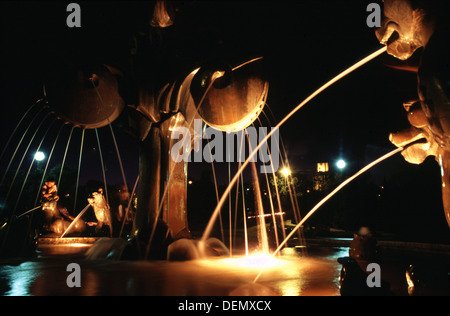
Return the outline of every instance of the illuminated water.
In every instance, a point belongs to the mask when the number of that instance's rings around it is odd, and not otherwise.
[[[339,276],[341,265],[337,263],[337,257],[348,256],[348,247],[343,247],[313,248],[313,257],[302,256],[299,248],[283,248],[289,239],[318,208],[348,183],[378,163],[401,151],[401,147],[374,162],[344,182],[307,214],[281,243],[272,255],[268,255],[266,230],[261,231],[262,254],[252,254],[248,256],[235,256],[231,258],[213,258],[180,262],[156,261],[125,261],[87,260],[79,255],[88,249],[92,244],[78,242],[74,243],[41,245],[42,257],[36,260],[13,265],[0,263],[0,294],[7,295],[186,295],[198,296],[225,295],[284,295],[288,296],[309,295],[339,295]],[[229,186],[220,200],[202,237],[202,241],[209,237],[213,225],[226,198],[230,198],[230,191],[251,159],[268,138],[302,107],[330,86],[374,58],[385,52],[384,47],[351,67],[324,85],[290,112],[260,143],[230,182]],[[82,288],[70,288],[65,284],[68,273],[66,269],[67,263],[78,262],[82,269]],[[78,183],[82,156],[84,132],[83,130],[78,166],[77,184]],[[117,146],[111,129],[121,169],[122,179],[126,182]],[[401,273],[397,275],[401,280],[404,276],[404,261],[399,265]],[[105,187],[106,179],[104,166],[101,160]],[[77,220],[86,211],[87,207],[78,214]],[[279,251],[282,256],[274,257]],[[232,245],[230,228],[230,247]],[[99,149],[100,142],[96,133]],[[70,230],[71,225],[62,237]],[[406,294],[399,290],[400,295]]]
[[[87,261],[65,255],[59,258],[53,255],[52,259],[25,262],[15,266],[11,265],[0,266],[0,295],[124,295],[201,296],[256,295],[260,294],[269,295],[339,295],[338,280],[340,266],[333,257],[341,252],[341,248],[337,248],[330,252],[330,258],[297,258],[294,249],[289,250],[283,259],[276,259],[267,268],[270,272],[261,279],[257,285],[252,285],[252,281],[259,270],[258,259],[252,258],[249,265],[245,258],[200,260],[185,262],[150,261]],[[69,288],[66,284],[67,273],[66,268],[70,262],[79,263],[81,268],[81,288]],[[84,247],[78,243],[75,247]]]
[[[90,205],[89,203],[88,205],[86,205],[84,209],[77,215],[72,222],[63,233],[60,238],[62,238],[68,233],[81,217],[88,209],[89,209]]]
[[[230,295],[243,296],[247,295],[320,296],[339,296],[339,278],[341,266],[336,259],[348,255],[348,247],[336,246],[316,240],[308,249],[309,257],[298,256],[299,250],[294,248],[284,249],[282,258],[261,261],[258,257],[247,258],[243,257],[182,262],[152,261],[88,261],[77,255],[77,251],[88,249],[88,244],[73,243],[67,246],[73,248],[72,254],[59,255],[50,245],[44,251],[51,256],[25,262],[0,262],[0,295],[139,295],[162,296],[225,296]],[[384,272],[392,283],[393,295],[408,296],[404,270],[411,264],[420,264],[432,272],[445,266],[450,267],[450,253],[431,253],[425,254],[412,251],[385,248],[383,252],[386,263]],[[431,278],[425,295],[450,295],[450,285],[445,277],[440,279]],[[66,270],[68,263],[77,262],[81,268],[81,288],[68,288],[65,280],[69,274]],[[262,262],[266,262],[266,272],[255,285],[253,279],[260,269]],[[335,244],[343,244],[341,239]]]
[[[248,158],[242,165],[229,184],[218,203],[204,232],[202,239],[204,241],[209,237],[213,228],[214,224],[227,197],[230,193],[232,188],[236,183],[243,171],[258,151],[277,130],[289,119],[305,105],[325,90],[346,76],[362,66],[387,51],[387,47],[385,47],[382,48],[358,62],[325,84],[313,93],[296,107],[287,115],[268,133],[264,139],[260,141],[257,147],[250,153]]]

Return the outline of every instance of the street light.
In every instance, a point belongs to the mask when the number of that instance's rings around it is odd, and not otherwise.
[[[341,159],[337,161],[336,166],[340,169],[342,170],[343,169],[346,167],[346,162],[343,160]]]
[[[39,162],[40,161],[44,160],[45,158],[45,154],[43,152],[39,151],[37,151],[34,156],[34,159]]]
[[[291,170],[287,167],[285,167],[280,171],[282,175],[286,178],[290,176],[291,174]]]

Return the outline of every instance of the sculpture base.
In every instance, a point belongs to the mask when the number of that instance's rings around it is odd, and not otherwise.
[[[48,237],[38,238],[37,252],[40,257],[55,256],[68,256],[84,256],[85,254],[99,238],[87,237],[72,237],[64,238]]]

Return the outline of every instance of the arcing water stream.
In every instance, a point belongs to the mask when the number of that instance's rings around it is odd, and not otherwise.
[[[273,128],[251,153],[247,159],[242,165],[229,184],[218,203],[204,232],[201,241],[203,244],[210,235],[216,220],[233,186],[235,185],[241,174],[258,151],[277,130],[290,118],[305,105],[326,89],[346,76],[373,59],[386,52],[387,48],[383,47],[355,64],[328,82],[312,94],[295,108]]]

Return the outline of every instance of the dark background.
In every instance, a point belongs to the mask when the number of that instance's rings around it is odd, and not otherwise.
[[[213,58],[240,60],[264,55],[270,82],[268,102],[277,122],[317,88],[348,67],[381,47],[372,30],[366,24],[368,1],[335,0],[331,1],[221,1],[186,1],[174,2],[176,24],[167,32],[168,43],[165,64],[169,69],[194,69],[200,64]],[[80,1],[82,27],[70,29],[66,25],[66,7],[69,1],[32,2],[2,1],[0,5],[1,40],[1,88],[0,145],[2,149],[26,109],[43,95],[42,86],[45,75],[59,60],[73,60],[105,63],[124,69],[128,68],[130,37],[147,29],[154,3],[150,1]],[[388,134],[409,126],[401,103],[417,97],[415,74],[387,67],[399,62],[385,54],[343,79],[304,107],[281,128],[281,133],[294,174],[310,179],[318,162],[329,162],[332,174],[338,174],[334,164],[339,157],[345,159],[348,164],[341,177],[349,176],[368,163],[394,149],[388,138]],[[330,205],[311,219],[313,223],[353,230],[364,224],[370,224],[378,230],[396,234],[396,238],[442,242],[450,242],[450,234],[441,205],[440,178],[438,166],[431,156],[420,166],[409,165],[398,155],[376,167],[341,193]],[[137,142],[118,127],[116,133],[128,183],[131,188],[138,173]],[[86,137],[81,175],[81,184],[93,179],[102,180],[94,134]],[[121,177],[109,131],[104,128],[101,132],[108,181],[120,185]],[[189,178],[199,180],[202,172],[211,166],[190,165]],[[6,167],[18,138],[15,137],[0,162],[2,170]],[[72,145],[67,164],[76,170],[78,145]],[[220,184],[228,180],[226,164],[216,167]],[[306,213],[315,200],[299,200],[302,214]],[[79,142],[80,131],[75,129],[73,138]],[[418,60],[416,56],[409,64],[415,65]],[[59,150],[64,150],[64,145],[59,144]],[[45,150],[52,145],[44,143]]]

